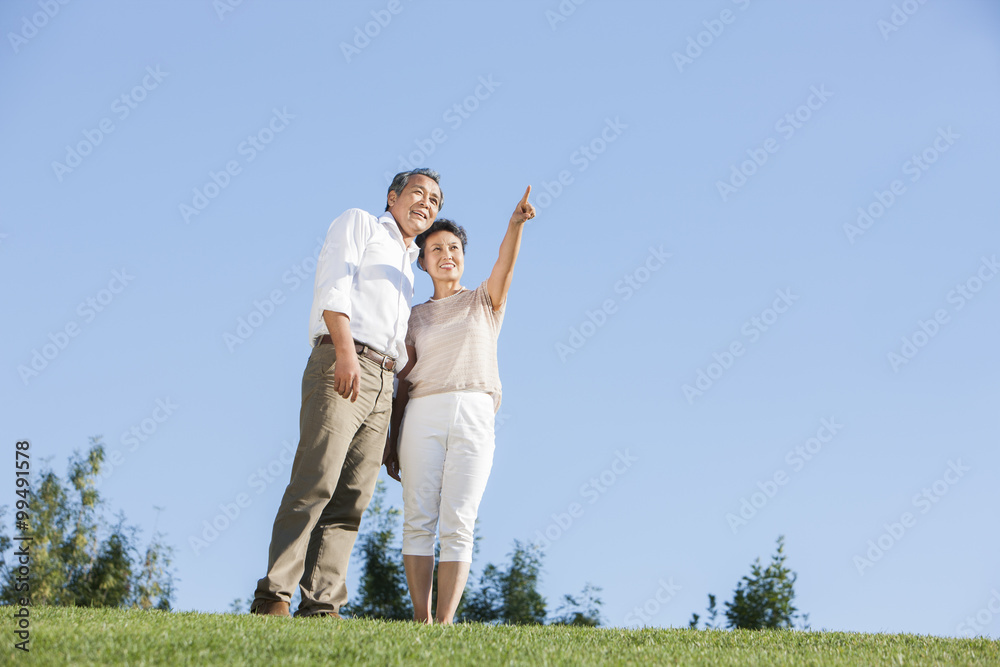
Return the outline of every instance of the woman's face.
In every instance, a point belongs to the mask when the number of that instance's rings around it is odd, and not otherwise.
[[[424,246],[423,266],[433,280],[451,281],[460,279],[464,270],[464,253],[461,240],[450,231],[442,230],[434,233],[427,237]]]

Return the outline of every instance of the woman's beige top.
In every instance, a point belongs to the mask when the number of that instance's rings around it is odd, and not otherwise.
[[[412,308],[405,343],[415,348],[417,360],[406,379],[411,385],[408,396],[415,398],[439,393],[461,391],[481,391],[492,395],[495,411],[499,409],[501,398],[501,387],[497,359],[497,342],[507,303],[495,312],[485,280],[476,290],[465,290],[439,300],[431,299]]]

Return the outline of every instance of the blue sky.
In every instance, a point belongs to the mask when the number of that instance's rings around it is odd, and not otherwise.
[[[504,391],[493,474],[481,508],[481,553],[473,568],[504,561],[514,540],[543,539],[549,607],[589,582],[601,587],[607,625],[683,626],[709,593],[726,600],[755,557],[766,560],[783,534],[801,608],[816,629],[1000,636],[998,502],[1000,238],[995,180],[1000,149],[1000,10],[988,0],[807,3],[715,0],[710,2],[263,2],[72,2],[15,0],[1,5],[4,154],[0,175],[0,276],[5,284],[1,443],[30,439],[35,467],[46,458],[61,473],[68,455],[101,434],[114,463],[100,487],[112,508],[176,546],[177,609],[219,611],[249,594],[264,570],[271,524],[288,475],[286,448],[295,445],[315,254],[330,221],[348,207],[382,210],[388,177],[407,165],[431,166],[442,174],[443,214],[469,229],[465,285],[475,286],[489,274],[510,213],[528,183],[539,214],[526,231],[498,350]],[[12,475],[3,475],[1,503],[13,503]],[[431,295],[430,281],[420,274],[415,302]],[[390,481],[389,501],[401,506],[399,487]]]

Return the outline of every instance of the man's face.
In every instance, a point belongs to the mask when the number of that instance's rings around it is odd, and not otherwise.
[[[436,218],[441,203],[441,192],[436,182],[427,176],[418,174],[410,177],[402,193],[398,197],[393,190],[388,193],[387,203],[390,211],[401,230],[405,238],[413,238],[429,228]]]

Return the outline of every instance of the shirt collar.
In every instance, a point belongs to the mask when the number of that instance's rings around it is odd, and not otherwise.
[[[390,211],[384,211],[379,218],[379,222],[388,228],[391,236],[403,245],[403,239],[402,234],[395,219]],[[411,263],[416,261],[420,250],[414,240],[405,249],[408,255],[408,261]]]

